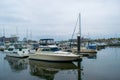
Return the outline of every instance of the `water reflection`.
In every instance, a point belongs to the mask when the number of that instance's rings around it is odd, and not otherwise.
[[[7,60],[12,71],[19,72],[23,70],[27,69],[28,59],[26,58],[21,58],[23,59],[12,57],[7,56],[6,55],[5,60]]]
[[[81,58],[83,59],[82,62],[78,63],[79,62],[67,63],[52,63],[48,62],[34,61],[30,61],[27,63],[26,59],[22,59],[10,57],[6,57],[6,54],[2,52],[0,52],[0,80],[120,80],[120,75],[119,77],[120,71],[120,48],[118,47],[108,47],[100,51],[95,55],[92,55],[92,59],[91,56],[88,56],[88,58]],[[73,66],[68,64],[72,64],[75,66],[71,67],[71,66]],[[84,68],[82,72],[81,69],[82,68]],[[5,60],[4,58],[5,56]],[[29,64],[30,62],[30,66]],[[82,67],[81,66],[82,64]]]
[[[93,53],[94,54],[90,53],[90,55],[86,57],[89,59],[97,59],[97,55]]]
[[[72,63],[61,63],[51,62],[37,61],[31,60],[29,61],[30,69],[30,74],[34,76],[36,76],[43,79],[50,80],[54,80],[55,77],[57,73],[62,72],[60,71],[73,70],[78,70],[79,72],[79,75],[82,75],[80,73],[81,73],[80,69],[79,70],[78,66],[71,62]],[[78,64],[79,66],[80,67],[80,64]],[[78,79],[81,80],[81,78]]]

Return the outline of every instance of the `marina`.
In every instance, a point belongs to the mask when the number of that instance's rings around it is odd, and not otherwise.
[[[0,3],[0,80],[120,80],[120,32],[120,13],[119,6],[120,0],[18,0],[1,0]]]
[[[36,80],[62,80],[60,79],[65,80],[106,80],[104,79],[113,80],[119,80],[120,78],[119,73],[120,75],[120,71],[119,69],[120,65],[119,60],[120,62],[120,56],[119,51],[120,53],[120,47],[106,47],[106,48],[99,51],[98,52],[97,54],[85,57],[82,57],[82,61],[75,62],[77,61],[69,62],[50,62],[42,61],[30,60],[27,58],[20,58],[10,57],[6,56],[6,53],[2,52],[0,52],[0,64],[1,62],[0,69],[0,80]]]

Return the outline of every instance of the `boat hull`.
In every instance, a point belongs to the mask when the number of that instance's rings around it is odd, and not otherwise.
[[[46,61],[51,61],[60,62],[65,61],[63,62],[67,61],[65,62],[74,61],[76,60],[80,57],[77,55],[66,55],[68,54],[64,55],[66,54],[61,55],[57,54],[31,54],[33,55],[29,55],[29,59],[39,60]]]

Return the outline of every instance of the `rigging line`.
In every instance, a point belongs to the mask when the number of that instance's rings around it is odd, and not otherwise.
[[[75,25],[75,27],[71,38],[72,40],[76,29],[79,18],[78,17]]]
[[[71,42],[73,38],[77,25],[79,18],[78,16],[75,26],[71,39],[70,44],[70,48],[71,46]]]

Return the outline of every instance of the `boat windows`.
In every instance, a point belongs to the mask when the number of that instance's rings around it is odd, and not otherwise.
[[[45,49],[42,49],[42,51],[49,51],[51,50],[47,48],[43,48]]]
[[[16,49],[22,48],[22,45],[18,44],[13,45],[15,46],[15,50]]]
[[[13,48],[8,48],[8,51],[13,51]]]
[[[17,52],[13,52],[13,54],[17,54]]]
[[[55,51],[59,51],[60,49],[56,47],[52,47],[54,48],[43,48],[42,51],[50,51],[54,52]]]
[[[22,48],[19,48],[19,51],[22,51]]]

